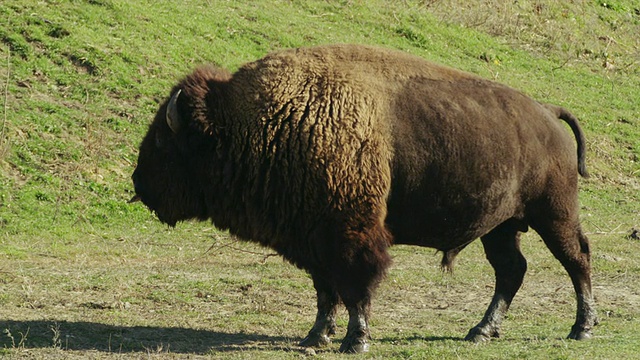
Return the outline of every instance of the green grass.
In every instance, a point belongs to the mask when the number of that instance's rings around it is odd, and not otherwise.
[[[564,341],[573,320],[574,302],[568,277],[534,234],[527,234],[523,246],[530,263],[530,271],[504,325],[504,338],[479,346],[459,341],[466,331],[479,320],[492,293],[493,274],[477,243],[463,253],[454,276],[440,274],[433,250],[404,247],[393,248],[395,264],[374,301],[372,358],[633,358],[640,343],[636,336],[640,303],[640,241],[627,238],[633,227],[640,228],[640,25],[640,5],[632,0],[554,2],[549,0],[508,2],[492,1],[250,1],[127,2],[116,0],[61,1],[4,0],[0,10],[0,85],[3,109],[0,113],[0,303],[1,354],[38,358],[181,357],[242,358],[300,358],[305,353],[294,345],[306,334],[314,315],[314,291],[308,276],[266,250],[232,240],[205,224],[181,224],[175,229],[164,228],[143,206],[126,204],[133,192],[129,177],[135,165],[138,145],[159,103],[178,79],[199,64],[210,62],[231,69],[277,49],[326,43],[364,43],[396,48],[508,84],[540,100],[564,105],[579,117],[588,138],[588,167],[593,177],[581,181],[582,219],[594,248],[594,285],[602,321],[591,342]],[[333,359],[346,324],[346,315],[342,311],[336,344],[318,354]]]

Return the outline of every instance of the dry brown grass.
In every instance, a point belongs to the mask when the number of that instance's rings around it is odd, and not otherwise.
[[[621,19],[611,16],[611,12],[617,10],[601,6],[598,12],[590,11],[594,8],[587,5],[588,0],[557,1],[547,0],[504,1],[496,0],[471,1],[457,0],[437,0],[429,3],[429,10],[445,21],[480,30],[501,38],[514,46],[522,48],[545,57],[551,56],[566,59],[566,63],[582,63],[594,69],[602,68],[606,69],[635,70],[640,66],[640,37],[629,37],[629,34],[640,34],[640,21],[636,18],[638,9],[618,9],[629,13]]]
[[[296,357],[305,353],[296,344],[307,331],[315,312],[314,291],[306,274],[252,244],[238,243],[203,226],[192,224],[173,231],[158,230],[142,237],[132,235],[124,238],[92,237],[82,242],[64,244],[31,242],[15,243],[15,254],[3,260],[3,268],[12,270],[0,273],[1,291],[0,328],[11,333],[0,337],[0,341],[13,355],[52,358],[89,356],[99,358],[114,356],[119,358],[172,357]],[[398,348],[419,349],[459,347],[465,353],[474,348],[459,341],[468,329],[479,320],[493,291],[492,270],[484,258],[480,244],[476,242],[461,254],[454,275],[440,273],[439,258],[432,250],[405,246],[393,248],[394,264],[375,299],[372,326],[375,356],[394,353]],[[573,320],[575,302],[569,278],[535,234],[526,234],[522,245],[531,265],[524,285],[514,302],[503,331],[504,339],[493,346],[508,347],[510,342],[557,341],[565,336]],[[626,284],[638,283],[638,260],[620,240],[624,237],[617,233],[591,234],[597,254],[594,260],[594,286],[602,321],[595,333],[597,339],[606,339],[616,333],[621,323],[634,323],[633,314],[640,309],[640,291]],[[346,330],[346,312],[340,310],[338,341]],[[329,350],[317,350],[327,358],[335,358],[336,344]],[[604,239],[615,245],[600,246]]]

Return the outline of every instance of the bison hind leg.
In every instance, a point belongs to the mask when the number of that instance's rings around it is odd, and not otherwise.
[[[521,285],[527,268],[527,262],[520,250],[520,231],[522,227],[520,221],[515,219],[511,219],[503,223],[481,238],[485,253],[487,258],[494,269],[496,281],[495,291],[491,302],[482,320],[470,330],[465,340],[476,342],[486,341],[494,337],[499,337],[500,326],[504,317],[507,312],[514,297]]]
[[[592,290],[591,283],[590,248],[588,239],[582,231],[576,216],[572,218],[536,219],[531,225],[541,237],[556,258],[560,261],[572,280],[577,300],[576,320],[568,337],[570,339],[581,340],[590,338],[592,329],[598,322]]]

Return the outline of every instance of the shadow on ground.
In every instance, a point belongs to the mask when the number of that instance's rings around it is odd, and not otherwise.
[[[235,351],[252,348],[298,351],[303,350],[295,345],[299,339],[248,333],[228,333],[205,330],[169,327],[123,326],[116,326],[90,322],[74,322],[50,320],[36,321],[30,321],[0,320],[0,348],[46,348],[55,347],[67,350],[94,350],[106,352],[124,353],[135,352],[162,352],[204,354],[214,352]]]
[[[164,352],[198,354],[208,354],[218,352],[228,352],[255,349],[262,350],[304,352],[304,348],[297,346],[299,339],[295,338],[251,333],[228,333],[215,331],[173,327],[117,326],[91,322],[76,322],[49,320],[30,321],[8,320],[0,320],[0,348],[13,349],[59,348],[65,350],[91,350],[118,353],[159,353]],[[439,341],[462,340],[458,337],[424,337],[415,335],[407,337],[389,337],[374,339],[373,342],[388,343],[399,343],[419,341],[435,342]],[[336,351],[341,339],[335,338],[334,345]],[[332,351],[331,347],[319,351]]]

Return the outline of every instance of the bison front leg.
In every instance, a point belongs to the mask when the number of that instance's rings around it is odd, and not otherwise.
[[[328,345],[331,341],[330,336],[335,334],[336,328],[336,314],[337,306],[340,300],[338,295],[329,282],[317,274],[312,273],[312,277],[317,294],[317,314],[315,322],[312,328],[304,339],[300,342],[299,346],[310,347],[320,347]]]
[[[370,292],[367,287],[362,287],[359,285],[353,285],[347,290],[343,289],[343,293],[346,298],[345,304],[349,314],[349,320],[347,334],[340,347],[340,352],[353,353],[359,353],[368,351],[369,346],[368,341],[370,337],[368,323],[370,304]],[[336,330],[336,318],[337,306],[340,301],[340,295],[334,290],[332,285],[320,276],[311,274],[312,276],[317,293],[317,305],[318,309],[315,322],[308,334],[298,345],[308,347],[322,347],[331,343],[330,336],[335,334]],[[355,289],[361,287],[360,291]]]
[[[505,222],[481,238],[487,258],[495,270],[496,284],[493,298],[481,322],[471,329],[465,339],[469,341],[478,342],[486,341],[494,337],[500,337],[500,327],[503,319],[508,310],[513,298],[521,286],[527,267],[526,261],[520,250],[519,243],[519,233],[515,223]]]
[[[369,348],[370,332],[368,323],[370,311],[370,302],[368,298],[364,300],[348,306],[347,307],[349,318],[347,333],[340,347],[340,352],[347,353],[358,353],[367,352]]]
[[[358,239],[345,242],[339,251],[338,262],[335,267],[335,281],[338,292],[349,313],[349,320],[347,333],[340,347],[340,352],[349,353],[361,353],[369,350],[370,333],[368,324],[370,312],[372,295],[385,273],[391,261],[387,249],[390,242],[386,230],[376,230],[367,233],[368,237],[362,236]]]

